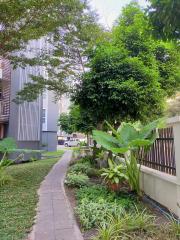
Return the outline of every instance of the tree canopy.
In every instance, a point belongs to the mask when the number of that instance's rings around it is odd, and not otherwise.
[[[74,132],[79,132],[83,133],[87,135],[88,134],[92,131],[93,127],[93,122],[88,113],[89,112],[86,112],[82,111],[78,105],[71,105],[69,113],[62,113],[59,118],[58,124],[61,128],[61,130],[69,134],[71,134]]]
[[[0,55],[10,58],[14,67],[26,67],[26,65],[44,67],[47,73],[46,76],[39,75],[37,76],[31,76],[33,82],[29,82],[22,91],[18,94],[17,101],[33,101],[42,93],[45,88],[55,92],[57,96],[59,96],[68,90],[69,83],[71,79],[77,79],[80,72],[84,71],[84,65],[86,61],[86,49],[93,44],[97,38],[101,38],[102,29],[97,23],[97,16],[90,8],[86,0],[41,0],[37,1],[31,0],[19,0],[7,1],[5,0],[0,3],[1,14],[0,19]],[[27,49],[27,46],[31,43],[30,40],[37,40],[41,38],[44,42],[41,50],[31,47],[31,50]],[[27,57],[27,51],[32,51],[31,57]],[[17,52],[19,54],[13,54]]]
[[[154,32],[156,37],[166,39],[171,39],[175,40],[180,39],[180,1],[178,0],[149,0],[150,4],[151,3],[148,9],[148,13],[149,15],[154,28]]]
[[[122,14],[112,32],[112,37],[110,41],[98,45],[91,53],[89,57],[90,62],[89,65],[90,70],[82,76],[82,80],[76,89],[73,100],[92,115],[97,123],[103,122],[105,119],[114,123],[118,121],[137,120],[147,121],[163,114],[165,97],[173,94],[179,88],[178,67],[178,54],[175,53],[175,46],[166,44],[153,38],[152,33],[148,19],[145,14],[136,3],[132,3],[123,9]]]

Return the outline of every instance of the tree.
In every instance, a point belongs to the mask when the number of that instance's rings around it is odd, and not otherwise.
[[[58,15],[57,20],[58,20],[53,29],[48,29],[49,31],[44,38],[44,48],[37,51],[37,49],[30,49],[35,54],[28,59],[25,53],[21,51],[21,54],[11,57],[14,65],[24,67],[27,65],[45,67],[47,73],[46,77],[41,75],[31,77],[33,81],[25,85],[24,89],[18,94],[17,101],[19,102],[27,100],[28,101],[34,101],[47,87],[47,89],[55,92],[57,97],[60,97],[61,95],[69,90],[72,81],[76,81],[78,78],[80,73],[84,71],[87,53],[86,53],[87,49],[95,44],[96,40],[102,37],[102,29],[97,23],[97,19],[96,15],[89,7],[86,1],[76,0],[68,1],[70,0],[53,0],[55,3],[55,12],[53,12],[53,4],[51,5],[52,15],[56,19],[56,14]],[[36,39],[39,39],[38,33]]]
[[[1,15],[0,13],[0,24],[1,28],[0,35],[0,55],[6,57],[10,53],[15,50],[19,50],[25,46],[24,44],[27,44],[29,40],[35,39],[39,39],[39,38],[56,29],[63,21],[64,16],[61,16],[61,12],[63,13],[65,9],[61,7],[61,11],[59,12],[60,6],[68,6],[67,1],[61,0],[62,1],[54,0],[38,0],[40,1],[26,0],[22,1],[18,0],[12,0],[10,1],[4,0],[0,2]]]
[[[151,4],[149,8],[148,9],[148,13],[149,15],[154,28],[154,32],[156,37],[166,39],[172,39],[176,40],[180,39],[180,10],[179,12],[180,6],[180,1],[178,0],[149,0]]]
[[[71,120],[70,116],[66,113],[62,113],[59,118],[58,123],[58,124],[61,128],[61,130],[68,134],[72,134],[74,131]]]
[[[89,117],[87,112],[86,114],[83,110],[82,112],[80,108],[78,105],[72,105],[68,114],[66,113],[62,113],[60,116],[59,121],[59,125],[63,131],[69,134],[71,134],[74,132],[79,132],[83,133],[87,135],[91,133],[93,128],[93,123],[91,119]]]
[[[139,120],[145,122],[163,114],[164,108],[165,97],[175,92],[179,85],[177,77],[176,79],[178,64],[177,56],[173,55],[169,49],[158,41],[153,39],[148,19],[136,3],[132,3],[124,8],[116,26],[113,29],[111,41],[101,44],[95,48],[89,57],[90,61],[90,71],[84,74],[80,83],[77,87],[74,95],[72,99],[84,110],[84,109],[90,113],[96,123],[101,125],[105,119],[113,123],[113,125],[119,122],[130,120],[130,121]],[[162,57],[159,52],[161,45],[164,51],[161,51]]]

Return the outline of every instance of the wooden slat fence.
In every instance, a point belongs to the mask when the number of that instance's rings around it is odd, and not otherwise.
[[[174,140],[173,127],[170,127],[166,128],[157,130],[159,131],[159,137],[158,137],[153,145],[148,152],[145,152],[143,148],[140,150],[139,154],[139,158],[142,164],[142,165],[167,173],[172,175],[176,175],[175,155],[174,142]]]

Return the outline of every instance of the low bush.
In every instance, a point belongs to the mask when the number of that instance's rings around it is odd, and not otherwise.
[[[99,230],[99,235],[93,239],[96,240],[105,240],[126,239],[152,239],[156,229],[155,221],[155,217],[152,215],[147,214],[145,210],[140,212],[135,207],[135,211],[130,214],[131,213],[122,213],[121,215],[111,216],[109,219],[109,223],[105,224],[101,224],[101,226]]]
[[[89,168],[90,170],[91,166],[89,162],[81,163],[82,162],[77,162],[77,163],[69,167],[68,172],[71,173],[84,173],[86,174],[88,170]]]
[[[84,199],[86,199],[89,201],[100,201],[105,199],[108,202],[116,202],[120,205],[124,207],[126,209],[132,209],[136,200],[128,195],[127,196],[123,195],[117,195],[116,193],[112,192],[109,191],[105,186],[99,185],[92,185],[94,186],[89,186],[81,188],[76,191],[76,197],[79,203]]]
[[[114,201],[116,195],[113,193],[109,192],[105,186],[97,185],[92,185],[94,186],[84,187],[76,191],[76,197],[79,203],[80,202],[84,199],[87,199],[89,201],[96,201],[104,199],[111,202]]]
[[[155,220],[156,220],[155,216],[151,215],[146,212],[146,210],[140,211],[136,208],[130,213],[126,213],[121,215],[121,216],[109,218],[109,222],[105,224],[101,224],[101,226],[99,229],[99,233],[97,237],[93,238],[93,240],[106,240],[127,239],[140,240],[140,239],[163,240],[179,240],[180,234],[180,225],[178,221],[173,219],[174,220],[170,219],[170,222],[162,225],[157,225]]]
[[[83,229],[86,230],[96,227],[101,224],[105,224],[108,220],[110,215],[115,216],[121,215],[124,211],[124,209],[122,206],[115,202],[113,203],[107,202],[106,200],[102,199],[98,201],[94,202],[87,199],[83,199],[79,205],[75,209],[75,211],[78,216]]]
[[[79,188],[83,186],[87,186],[91,183],[89,183],[89,179],[87,175],[83,174],[69,173],[68,173],[66,177],[65,184],[70,187],[75,187]]]
[[[91,163],[92,161],[92,156],[86,156],[78,160],[78,163],[87,163],[87,162]]]
[[[82,227],[82,228],[86,230],[91,228],[96,227],[101,223],[105,224],[108,220],[110,216],[117,216],[120,214],[122,214],[125,210],[129,210],[133,208],[133,203],[134,203],[133,199],[121,196],[121,197],[117,196],[115,193],[111,192],[108,191],[106,187],[99,185],[93,185],[95,186],[84,187],[76,191],[76,197],[78,201],[78,205],[76,208],[76,213],[78,216],[80,220]]]
[[[90,167],[92,168],[88,168],[86,172],[87,176],[91,178],[94,177],[100,177],[101,174],[99,169],[97,169]]]
[[[72,166],[76,164],[83,163],[90,163],[91,161],[91,157],[87,156],[79,159],[77,159],[73,158],[70,162],[69,165]]]

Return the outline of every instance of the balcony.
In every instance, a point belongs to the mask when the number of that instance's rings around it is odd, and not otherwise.
[[[8,102],[4,102],[1,98],[0,100],[0,123],[4,123],[9,121],[9,103]]]

